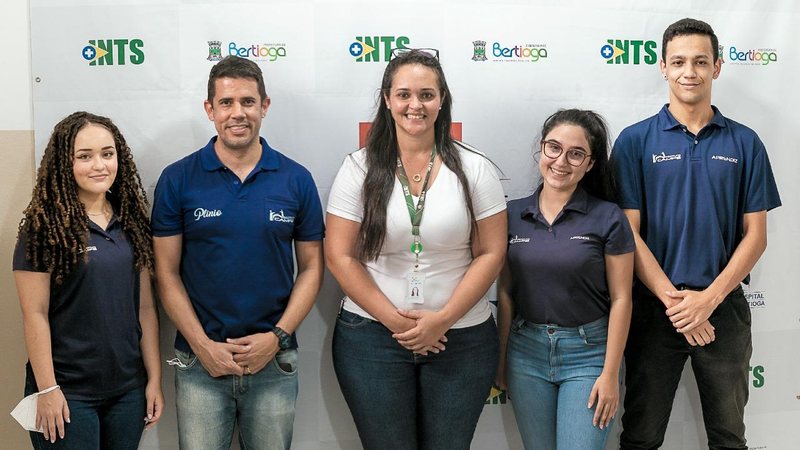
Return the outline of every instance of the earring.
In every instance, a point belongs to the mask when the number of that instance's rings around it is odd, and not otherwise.
[[[665,74],[666,73],[662,74],[663,78],[666,80],[667,79],[667,75]]]

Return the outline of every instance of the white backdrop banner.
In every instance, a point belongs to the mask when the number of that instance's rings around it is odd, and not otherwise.
[[[663,28],[687,15],[710,22],[719,37],[723,71],[715,82],[713,103],[727,116],[756,130],[768,148],[784,205],[768,215],[769,247],[752,274],[752,283],[746,290],[753,318],[750,400],[745,413],[750,448],[778,450],[800,448],[800,304],[790,292],[791,283],[799,279],[800,213],[798,206],[800,155],[800,112],[794,108],[800,100],[794,76],[799,73],[796,24],[800,23],[800,9],[794,1],[575,1],[326,1],[30,0],[36,148],[39,159],[54,124],[76,109],[111,116],[128,139],[149,195],[163,167],[203,146],[215,132],[203,110],[208,72],[217,59],[232,54],[252,59],[262,67],[272,104],[261,131],[271,145],[307,167],[315,177],[323,203],[344,156],[359,147],[359,124],[371,121],[381,77],[392,47],[437,47],[454,99],[454,121],[461,124],[463,140],[482,150],[503,170],[505,191],[510,199],[528,195],[539,182],[531,156],[543,120],[560,107],[592,108],[607,117],[614,138],[627,125],[655,114],[667,100],[667,88],[658,72]],[[301,375],[293,449],[360,449],[355,428],[333,373],[329,346],[341,291],[328,275],[315,308],[299,330]],[[706,446],[699,397],[688,366],[676,396],[664,449],[696,449]],[[522,448],[509,401],[502,393],[488,399],[472,447],[478,449]],[[146,433],[141,449],[177,449],[172,368],[164,367],[167,414],[155,430]],[[164,360],[171,357],[174,329],[163,315],[161,346]],[[619,424],[615,425],[608,448],[617,447]]]

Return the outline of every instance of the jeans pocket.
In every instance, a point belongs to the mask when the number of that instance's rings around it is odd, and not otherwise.
[[[372,322],[372,320],[351,312],[342,309],[337,319],[337,323],[342,326],[353,329],[359,328],[363,327]]]
[[[286,349],[278,352],[271,362],[274,367],[280,374],[290,376],[296,374],[298,367],[298,351],[295,349]]]
[[[170,363],[170,365],[174,365],[176,368],[176,370],[189,370],[197,363],[198,359],[197,355],[190,351],[186,352],[179,350],[175,349],[176,360],[175,364]]]
[[[582,326],[578,327],[580,335],[583,340],[584,344],[591,346],[606,345],[607,341],[608,333],[608,329],[603,327],[586,327]]]

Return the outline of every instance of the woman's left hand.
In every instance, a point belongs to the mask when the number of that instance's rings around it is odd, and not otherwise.
[[[398,310],[398,313],[403,316],[416,321],[416,326],[405,332],[392,335],[402,346],[411,351],[424,354],[435,349],[441,351],[445,349],[443,344],[446,340],[445,333],[449,329],[449,325],[439,313],[434,311],[414,310]]]
[[[148,381],[145,391],[146,401],[146,415],[144,419],[146,424],[145,427],[146,430],[152,428],[160,419],[164,405],[164,399],[159,380]]]
[[[593,425],[602,429],[608,426],[615,415],[619,405],[619,389],[618,376],[614,374],[606,374],[604,371],[595,382],[589,398],[588,408],[592,408],[596,404],[593,420]]]

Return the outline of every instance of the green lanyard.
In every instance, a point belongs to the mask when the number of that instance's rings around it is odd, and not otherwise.
[[[397,166],[396,173],[402,187],[412,226],[413,243],[411,245],[411,252],[415,254],[418,262],[420,252],[422,251],[419,228],[424,209],[426,193],[430,176],[437,151],[434,144],[428,165],[423,185],[419,197],[419,201],[415,207],[410,191],[408,178],[400,157],[397,157]]]

